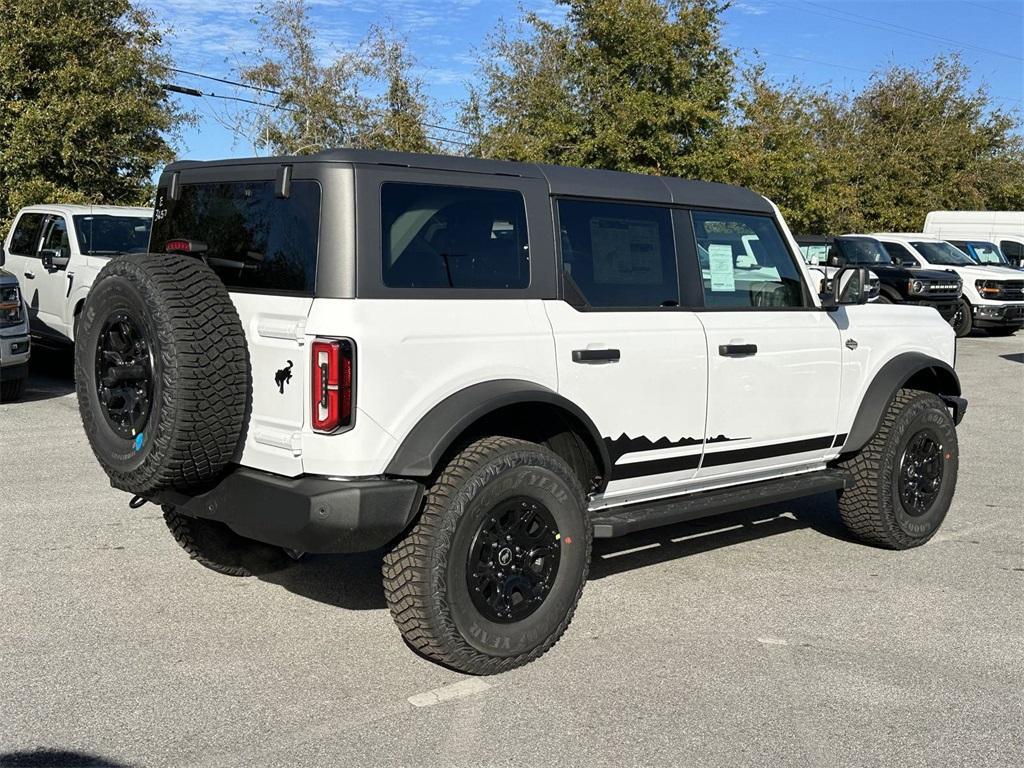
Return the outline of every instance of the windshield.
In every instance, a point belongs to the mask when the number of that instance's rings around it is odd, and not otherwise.
[[[993,243],[981,241],[969,241],[967,245],[978,263],[983,264],[1008,265],[1009,263],[998,247]]]
[[[836,238],[835,244],[847,264],[891,264],[892,261],[879,242],[870,238]]]
[[[114,255],[124,253],[145,253],[148,247],[151,219],[138,216],[121,216],[105,215],[73,215],[75,229],[81,253],[85,255]]]
[[[816,265],[826,263],[829,246],[824,244],[800,244],[800,250],[805,262],[809,265]]]
[[[970,266],[974,263],[965,253],[946,242],[917,241],[910,243],[930,264],[944,266]]]

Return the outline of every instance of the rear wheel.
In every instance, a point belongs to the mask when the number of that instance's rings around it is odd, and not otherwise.
[[[973,323],[972,310],[970,304],[965,300],[961,299],[956,311],[950,321],[957,338],[968,336],[973,328]]]
[[[899,391],[887,408],[877,432],[863,448],[839,464],[852,474],[855,487],[842,492],[839,501],[839,511],[844,524],[853,535],[868,543],[891,549],[905,549],[921,545],[933,536],[944,520],[955,490],[958,467],[958,442],[954,423],[943,402],[933,393],[904,389]]]
[[[509,670],[539,657],[557,642],[570,622],[585,583],[589,565],[592,535],[582,488],[573,472],[560,457],[540,445],[504,437],[488,437],[470,445],[449,462],[427,495],[420,518],[412,530],[386,556],[383,569],[385,592],[393,617],[407,643],[423,655],[449,667],[472,674],[491,674]]]
[[[288,558],[281,548],[242,537],[220,522],[190,517],[176,512],[173,506],[163,506],[163,516],[169,530],[176,541],[194,560],[205,567],[222,574],[239,577],[246,577],[280,570],[288,564]]]

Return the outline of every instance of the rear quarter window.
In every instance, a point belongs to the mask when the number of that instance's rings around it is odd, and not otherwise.
[[[256,292],[312,294],[315,290],[321,198],[321,188],[315,180],[294,180],[288,198],[280,198],[275,195],[273,180],[182,184],[179,200],[169,200],[163,187],[158,193],[150,247],[153,252],[164,252],[169,240],[182,239],[200,244],[201,255],[230,289]]]

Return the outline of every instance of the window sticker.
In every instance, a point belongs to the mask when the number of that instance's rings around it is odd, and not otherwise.
[[[710,267],[711,287],[712,292],[735,292],[735,282],[732,247],[728,244],[719,244],[711,243],[708,247]]]
[[[594,278],[596,283],[628,285],[657,285],[663,283],[659,230],[657,222],[650,221],[595,217],[590,220],[590,231],[594,262]]]

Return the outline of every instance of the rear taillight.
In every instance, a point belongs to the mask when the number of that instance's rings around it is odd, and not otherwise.
[[[320,432],[332,432],[351,425],[353,414],[354,346],[350,340],[318,340],[312,343],[311,385],[312,389],[312,427]]]

